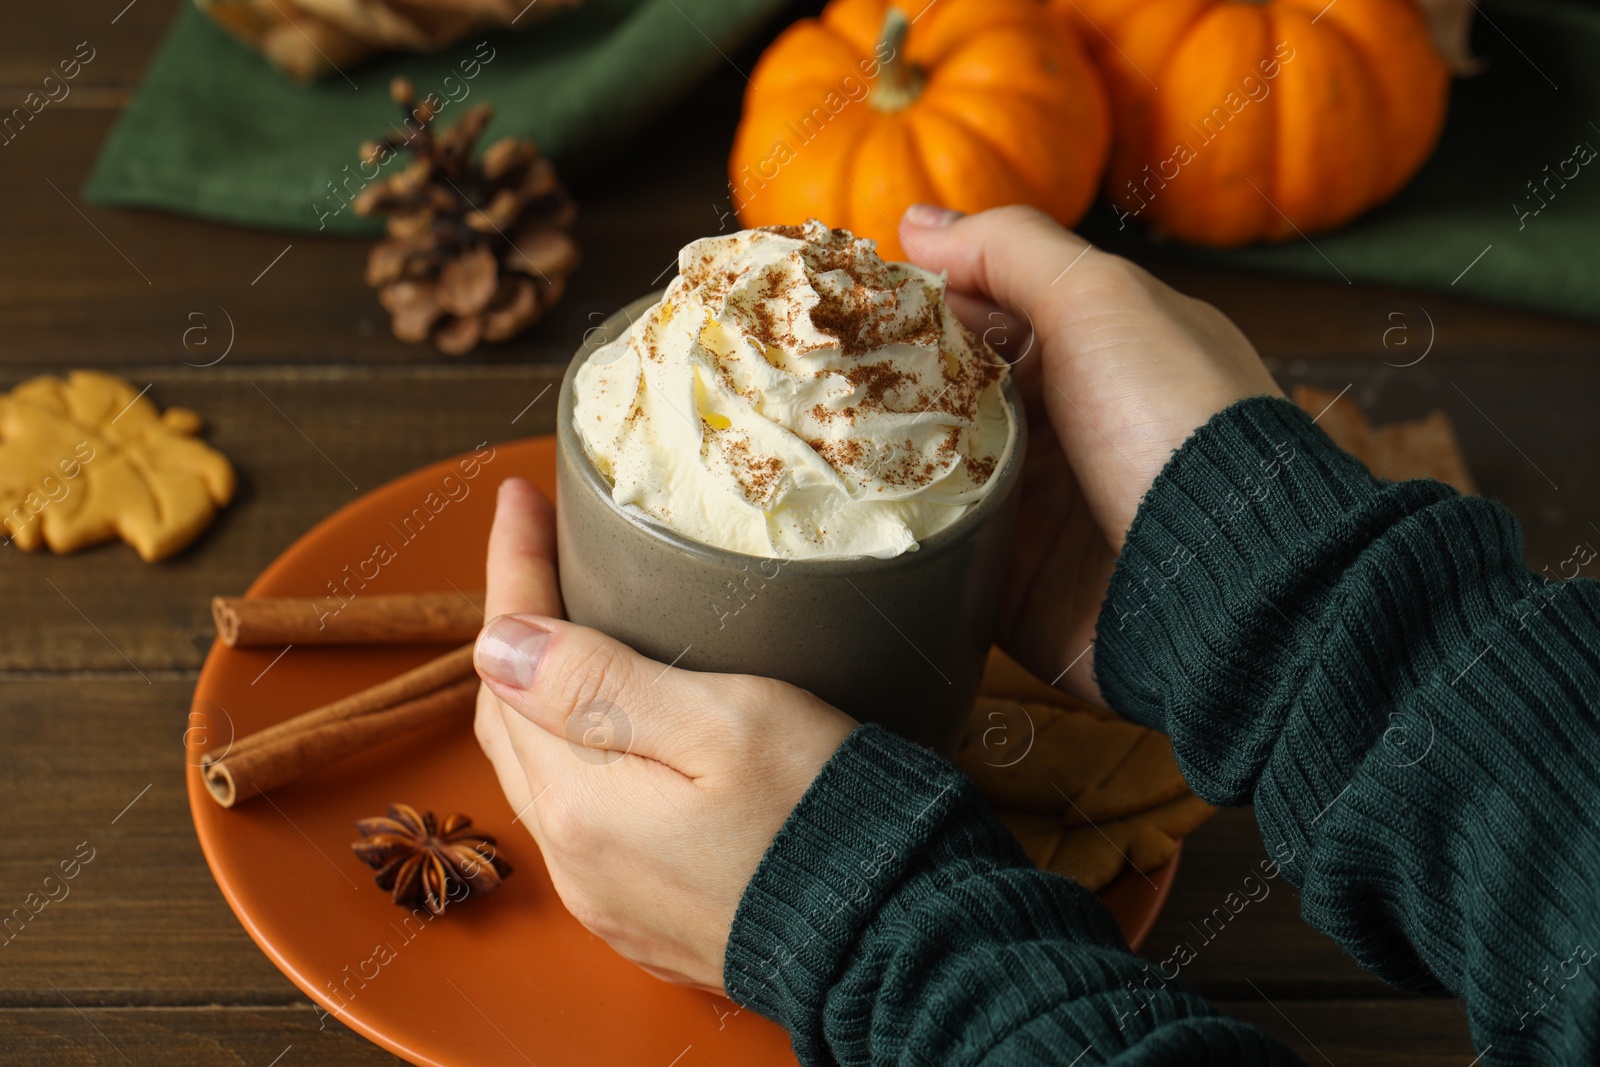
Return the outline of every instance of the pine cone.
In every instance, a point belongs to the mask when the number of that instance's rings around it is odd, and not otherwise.
[[[406,131],[362,147],[366,161],[386,160],[391,152],[407,148],[415,157],[403,170],[360,191],[353,204],[361,215],[385,214],[387,235],[370,250],[365,281],[378,290],[379,302],[390,312],[392,331],[403,342],[431,341],[443,354],[462,355],[482,341],[505,341],[525,329],[563,295],[567,277],[580,261],[578,246],[568,233],[577,211],[550,162],[541,157],[534,142],[505,136],[492,144],[474,161],[474,147],[494,112],[488,105],[475,106],[453,127],[435,136],[431,126],[437,110],[430,98],[417,103],[410,83],[397,77],[390,92],[407,114]]]

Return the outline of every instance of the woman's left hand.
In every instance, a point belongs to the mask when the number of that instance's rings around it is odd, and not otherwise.
[[[510,803],[539,845],[556,892],[576,919],[626,957],[660,978],[721,994],[727,938],[743,891],[781,826],[822,766],[857,724],[806,691],[766,678],[689,672],[652,661],[594,630],[563,622],[556,572],[553,505],[530,483],[513,478],[502,483],[488,551],[486,625],[477,642],[476,666],[484,682],[477,704],[476,733]]]

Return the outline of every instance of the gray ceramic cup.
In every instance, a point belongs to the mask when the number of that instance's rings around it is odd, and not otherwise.
[[[559,576],[569,619],[606,633],[654,659],[686,670],[751,674],[780,679],[808,690],[859,720],[878,722],[917,742],[942,751],[951,751],[968,719],[995,630],[1018,506],[1026,433],[1022,411],[1009,378],[1003,388],[1016,420],[1017,441],[992,490],[955,523],[920,542],[919,548],[896,557],[793,560],[752,556],[702,544],[613,502],[611,485],[593,465],[573,425],[576,368],[656,303],[660,293],[635,301],[589,332],[563,378],[557,413]]]

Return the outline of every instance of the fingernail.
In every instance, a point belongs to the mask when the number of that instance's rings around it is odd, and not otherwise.
[[[907,208],[904,217],[905,221],[922,228],[944,228],[964,217],[962,212],[926,203],[916,203]]]
[[[540,662],[552,633],[523,617],[505,614],[492,620],[479,637],[475,648],[474,661],[479,674],[487,680],[524,690],[532,685]]]

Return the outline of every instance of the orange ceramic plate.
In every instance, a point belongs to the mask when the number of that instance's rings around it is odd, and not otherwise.
[[[221,750],[230,740],[394,675],[442,652],[443,647],[231,649],[217,643],[201,671],[189,722],[188,791],[197,833],[217,883],[247,931],[280,969],[330,1015],[404,1059],[422,1065],[578,1067],[603,1062],[684,1066],[794,1064],[786,1034],[777,1026],[720,998],[663,984],[625,961],[568,916],[551,886],[534,842],[517,824],[467,720],[383,745],[230,811],[219,808],[206,793],[197,768],[200,752]],[[479,590],[496,485],[510,474],[528,477],[554,497],[554,441],[544,436],[500,446],[476,465],[453,459],[411,474],[360,498],[311,530],[267,569],[249,590],[251,595],[361,595],[381,592]],[[500,892],[426,921],[392,905],[350,850],[355,819],[382,813],[391,801],[473,816],[517,870]],[[1147,935],[1175,874],[1176,859],[1149,876],[1125,876],[1102,894],[1133,943]]]

